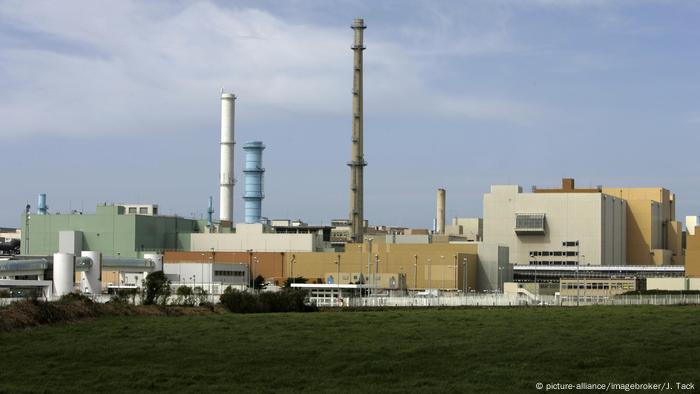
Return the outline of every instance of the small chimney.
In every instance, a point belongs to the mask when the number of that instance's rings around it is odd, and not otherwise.
[[[437,192],[436,223],[435,230],[437,234],[445,234],[445,209],[446,191],[442,188],[438,188]]]
[[[562,181],[562,189],[565,190],[574,190],[575,188],[575,182],[573,178],[563,178]]]

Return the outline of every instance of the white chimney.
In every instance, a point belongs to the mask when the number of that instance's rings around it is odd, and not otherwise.
[[[224,226],[232,227],[233,221],[233,204],[234,178],[234,144],[235,146],[234,133],[235,103],[236,96],[228,93],[221,93],[221,134],[220,151],[221,155],[220,162],[220,207],[219,212],[220,216],[220,220]]]

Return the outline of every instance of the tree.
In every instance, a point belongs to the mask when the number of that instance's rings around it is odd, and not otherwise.
[[[284,287],[287,288],[291,287],[291,284],[294,283],[307,283],[308,281],[308,279],[304,277],[300,276],[301,277],[296,277],[292,278],[290,277],[286,279],[284,283]]]
[[[171,294],[170,282],[162,271],[156,271],[149,274],[144,281],[144,285],[146,293],[144,300],[144,304],[148,305],[157,304],[166,305],[168,298]]]
[[[178,303],[182,305],[189,306],[194,306],[194,292],[192,288],[188,286],[182,286],[177,287],[176,294],[178,298]]]
[[[265,278],[260,275],[258,275],[254,280],[254,289],[261,289],[265,281]]]

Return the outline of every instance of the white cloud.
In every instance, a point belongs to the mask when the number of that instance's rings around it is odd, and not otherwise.
[[[126,1],[33,2],[15,1],[0,4],[0,19],[13,28],[13,39],[0,45],[0,84],[5,88],[0,100],[0,116],[3,120],[0,137],[18,137],[29,134],[86,135],[149,132],[203,124],[216,112],[217,93],[221,86],[236,93],[251,107],[251,113],[266,114],[277,109],[323,114],[344,114],[349,112],[351,75],[351,35],[346,25],[335,28],[288,22],[262,10],[234,8],[226,9],[209,2],[186,3],[182,7],[171,3]],[[373,111],[393,112],[414,110],[410,105],[397,105],[396,98],[419,95],[441,105],[428,106],[437,114],[453,113],[468,118],[491,118],[518,121],[519,115],[530,119],[530,112],[507,100],[446,97],[425,85],[426,72],[416,58],[444,52],[478,53],[498,50],[507,45],[504,37],[495,32],[492,39],[479,42],[467,39],[429,48],[424,53],[415,53],[410,42],[401,45],[373,38],[366,59],[367,100],[374,103]]]

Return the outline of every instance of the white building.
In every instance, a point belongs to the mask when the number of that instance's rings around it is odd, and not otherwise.
[[[698,216],[686,216],[685,221],[687,233],[691,235],[695,235],[695,228],[700,225],[700,217]]]
[[[250,279],[248,271],[248,266],[245,264],[222,264],[218,263],[186,262],[179,262],[175,263],[165,263],[163,266],[164,273],[174,286],[201,287],[210,294],[220,294],[229,286],[240,289],[248,286]]]
[[[124,208],[124,213],[128,215],[129,214],[134,214],[154,216],[158,216],[158,205],[154,204],[117,204],[118,207]]]
[[[580,193],[523,193],[521,187],[516,185],[495,186],[484,197],[483,207],[484,211],[484,243],[508,245],[511,264],[572,265],[578,260],[581,265],[624,265],[626,261],[626,201],[598,192]],[[575,246],[562,246],[565,241],[578,241],[580,250],[577,258]]]

